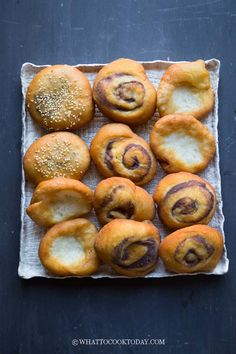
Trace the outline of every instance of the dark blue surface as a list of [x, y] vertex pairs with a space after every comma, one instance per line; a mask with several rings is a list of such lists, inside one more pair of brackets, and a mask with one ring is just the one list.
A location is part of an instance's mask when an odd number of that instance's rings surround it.
[[[133, 353], [214, 354], [232, 354], [236, 352], [235, 331], [236, 299], [236, 245], [235, 234], [236, 226], [235, 207], [236, 195], [235, 188], [236, 166], [236, 104], [235, 100], [236, 60], [235, 40], [236, 36], [236, 2], [232, 0], [175, 0], [155, 1], [107, 0], [59, 1], [1, 0], [0, 5], [0, 55], [1, 65], [0, 76], [1, 88], [0, 111], [1, 203], [0, 278], [0, 354], [92, 353], [127, 354]], [[27, 281], [20, 280], [17, 276], [20, 222], [20, 180], [21, 113], [20, 68], [23, 62], [30, 61], [38, 64], [55, 63], [82, 63], [107, 62], [121, 56], [144, 60], [164, 59], [177, 60], [217, 57], [222, 61], [220, 88], [219, 125], [221, 168], [224, 206], [226, 240], [230, 261], [230, 272], [224, 276], [203, 276], [156, 280], [78, 280], [58, 281], [38, 279]], [[166, 346], [96, 346], [71, 346], [72, 338], [165, 338]]]

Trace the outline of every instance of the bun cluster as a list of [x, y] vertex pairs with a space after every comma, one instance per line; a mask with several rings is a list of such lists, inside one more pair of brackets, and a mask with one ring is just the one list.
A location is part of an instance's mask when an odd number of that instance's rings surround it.
[[[62, 276], [74, 275], [83, 276], [98, 272], [103, 261], [116, 273], [130, 277], [143, 276], [155, 270], [160, 258], [169, 272], [181, 273], [208, 272], [213, 270], [222, 256], [224, 242], [221, 233], [208, 225], [214, 214], [218, 202], [213, 185], [196, 174], [206, 169], [215, 154], [216, 146], [214, 138], [209, 130], [201, 121], [214, 107], [214, 93], [211, 86], [210, 76], [203, 60], [173, 64], [167, 68], [156, 91], [141, 64], [129, 59], [119, 59], [101, 68], [97, 75], [92, 88], [85, 74], [78, 69], [67, 65], [50, 66], [39, 71], [29, 85], [26, 97], [26, 105], [32, 119], [48, 133], [33, 142], [25, 153], [23, 164], [27, 180], [36, 186], [27, 213], [34, 222], [49, 229], [40, 242], [39, 257], [47, 271]], [[94, 120], [94, 104], [105, 116], [115, 122], [106, 124], [96, 132], [89, 149], [83, 139], [74, 132]], [[103, 179], [94, 191], [80, 181], [89, 168], [91, 158]], [[152, 118], [157, 108], [159, 117], [150, 132], [150, 144], [132, 130]], [[143, 187], [156, 177], [158, 162], [167, 175], [158, 183], [152, 197]], [[162, 241], [159, 231], [152, 222], [156, 215], [171, 232]], [[100, 231], [86, 217], [93, 208], [101, 225]]]

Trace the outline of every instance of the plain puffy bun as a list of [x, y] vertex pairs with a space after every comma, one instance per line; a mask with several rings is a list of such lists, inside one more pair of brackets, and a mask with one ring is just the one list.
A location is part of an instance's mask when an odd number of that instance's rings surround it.
[[214, 94], [210, 80], [210, 75], [205, 66], [205, 62], [202, 60], [198, 60], [193, 62], [181, 62], [170, 65], [165, 72], [160, 82], [157, 92], [157, 107], [161, 116], [177, 113], [180, 114], [192, 114], [195, 118], [200, 119], [204, 118], [212, 109], [214, 105]]
[[97, 271], [100, 264], [100, 262], [94, 248], [94, 244], [97, 233], [97, 229], [93, 223], [86, 219], [81, 218], [68, 221], [62, 222], [50, 228], [41, 241], [39, 247], [39, 257], [44, 267], [50, 272], [62, 276], [68, 276], [72, 275], [79, 276], [84, 276], [92, 274]]
[[213, 157], [215, 153], [215, 140], [208, 128], [199, 121], [190, 115], [175, 114], [166, 116], [158, 120], [155, 124], [151, 132], [150, 139], [150, 145], [156, 157], [159, 161], [163, 169], [168, 173], [172, 173], [184, 171], [192, 173], [196, 173], [200, 172], [206, 168]]
[[33, 194], [30, 204], [26, 210], [28, 215], [38, 224], [43, 226], [48, 227], [60, 222], [80, 217], [91, 211], [92, 205], [93, 193], [91, 189], [80, 181], [68, 178], [59, 177], [44, 181], [43, 181], [38, 185]]

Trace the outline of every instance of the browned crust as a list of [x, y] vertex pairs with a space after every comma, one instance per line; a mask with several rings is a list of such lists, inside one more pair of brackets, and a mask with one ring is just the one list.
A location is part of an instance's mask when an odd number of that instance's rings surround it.
[[60, 200], [60, 193], [64, 193], [64, 195], [69, 196], [75, 199], [73, 200], [79, 204], [83, 203], [83, 209], [81, 210], [79, 209], [66, 217], [62, 221], [76, 218], [84, 215], [91, 211], [92, 205], [93, 193], [91, 189], [84, 184], [77, 180], [66, 178], [59, 177], [53, 179], [41, 182], [36, 188], [33, 194], [30, 204], [26, 210], [27, 213], [31, 218], [34, 221], [38, 224], [45, 227], [49, 227], [55, 224], [54, 211], [53, 208]]
[[195, 93], [197, 93], [201, 102], [200, 108], [195, 110], [186, 112], [182, 111], [183, 112], [178, 111], [178, 114], [188, 114], [193, 115], [196, 119], [201, 119], [208, 115], [209, 111], [210, 113], [213, 108], [214, 104], [214, 93], [210, 81], [210, 76], [208, 71], [205, 67], [205, 62], [202, 60], [198, 60], [193, 62], [186, 62], [173, 64], [168, 67], [163, 76], [158, 87], [157, 94], [157, 107], [161, 117], [167, 115], [177, 113], [174, 108], [171, 104], [171, 99], [174, 89], [178, 87], [185, 86], [189, 86], [189, 88], [193, 89]]
[[[192, 225], [193, 224], [208, 224], [212, 218], [214, 214], [216, 206], [216, 195], [215, 191], [213, 187], [209, 182], [202, 178], [196, 175], [190, 173], [184, 172], [178, 172], [180, 173], [170, 174], [163, 178], [156, 187], [153, 197], [158, 206], [158, 212], [160, 217], [164, 224], [168, 226], [171, 229], [177, 229]], [[192, 220], [187, 218], [184, 222], [175, 218], [172, 214], [173, 201], [170, 202], [169, 199], [166, 198], [170, 190], [177, 187], [189, 182], [193, 182], [195, 181], [199, 183], [200, 187], [204, 188], [209, 195], [210, 193], [211, 200], [208, 202], [213, 205], [211, 205], [208, 213], [197, 221], [193, 218]], [[185, 189], [183, 189], [183, 193], [181, 197], [181, 192], [180, 190], [178, 198], [184, 197], [193, 198], [200, 208], [199, 202], [202, 202], [205, 206], [205, 203], [209, 201], [206, 199], [202, 200], [202, 198], [200, 190], [193, 195], [190, 187], [188, 194], [185, 193]]]
[[[153, 151], [163, 168], [168, 173], [173, 173], [183, 171], [193, 173], [198, 173], [205, 169], [214, 155], [216, 147], [214, 138], [206, 126], [205, 126], [191, 115], [184, 115], [176, 114], [174, 115], [168, 115], [158, 120], [155, 124], [150, 135], [150, 144]], [[202, 161], [198, 163], [193, 163], [188, 165], [175, 154], [174, 150], [171, 151], [163, 146], [166, 137], [177, 132], [189, 136], [198, 140], [198, 144], [202, 157]]]
[[90, 157], [88, 149], [83, 140], [73, 133], [65, 132], [58, 132], [54, 133], [48, 134], [41, 137], [32, 143], [26, 152], [23, 161], [23, 165], [27, 178], [36, 184], [44, 180], [47, 180], [56, 177], [65, 177], [75, 179], [81, 179], [89, 167], [90, 161]]
[[[215, 268], [221, 257], [223, 252], [223, 245], [224, 243], [223, 238], [220, 232], [214, 228], [210, 227], [206, 225], [194, 225], [176, 231], [164, 238], [160, 246], [160, 256], [164, 263], [166, 268], [171, 271], [178, 273], [208, 272], [212, 271]], [[175, 253], [178, 246], [181, 242], [188, 238], [196, 236], [196, 235], [201, 237], [212, 246], [214, 250], [212, 254], [208, 259], [201, 263], [189, 268], [182, 264], [176, 261], [175, 257]]]
[[[100, 70], [95, 79], [93, 87], [93, 96], [96, 103], [103, 114], [113, 120], [113, 121], [125, 123], [130, 125], [134, 125], [141, 124], [145, 122], [152, 117], [155, 111], [156, 107], [156, 93], [155, 89], [153, 85], [149, 80], [145, 73], [143, 66], [139, 63], [133, 60], [121, 58], [110, 63], [106, 65]], [[136, 80], [142, 84], [144, 88], [145, 94], [142, 105], [133, 110], [129, 110], [123, 111], [115, 108], [108, 102], [103, 102], [100, 94], [100, 90], [98, 86], [102, 80], [115, 74], [123, 74], [132, 76], [134, 78], [131, 80]], [[113, 92], [109, 91], [109, 95]]]
[[26, 106], [33, 120], [45, 129], [50, 131], [65, 130], [75, 130], [87, 124], [94, 117], [94, 106], [92, 96], [92, 91], [87, 77], [77, 68], [67, 65], [54, 65], [43, 69], [38, 72], [30, 83], [26, 96]]
[[[66, 221], [58, 224], [49, 229], [43, 238], [40, 243], [39, 250], [39, 257], [44, 267], [49, 271], [60, 276], [66, 276], [73, 275], [82, 276], [89, 275], [97, 271], [100, 264], [99, 260], [96, 254], [94, 247], [94, 242], [97, 234], [97, 230], [94, 224], [92, 224], [89, 220], [85, 219], [73, 219], [75, 220]], [[61, 262], [51, 254], [51, 248], [53, 241], [57, 238], [61, 236], [69, 236], [71, 235], [78, 239], [81, 243], [83, 247], [85, 253], [85, 257], [80, 261], [76, 263], [71, 266], [66, 265]]]
[[[110, 222], [103, 227], [99, 232], [96, 239], [95, 244], [95, 248], [99, 256], [104, 262], [109, 264], [117, 273], [132, 277], [144, 275], [154, 270], [155, 269], [158, 257], [158, 252], [160, 237], [158, 229], [150, 222], [140, 222], [132, 220], [121, 220], [117, 219]], [[134, 268], [123, 267], [117, 264], [114, 260], [114, 252], [120, 244], [124, 242], [130, 238], [130, 244], [137, 242], [144, 242], [148, 240], [151, 240], [155, 246], [155, 255], [153, 260], [148, 264], [144, 264], [140, 267]], [[135, 250], [130, 249], [130, 256], [132, 257]]]
[[[145, 140], [134, 133], [127, 125], [115, 123], [111, 123], [103, 126], [97, 133], [93, 139], [90, 148], [90, 153], [93, 160], [99, 172], [105, 177], [111, 177], [116, 175], [127, 178], [131, 179], [134, 183], [138, 185], [142, 185], [151, 181], [154, 177], [156, 173], [157, 165], [153, 154], [149, 146]], [[146, 174], [139, 178], [139, 169], [128, 170], [122, 167], [122, 161], [121, 163], [122, 156], [118, 154], [119, 147], [122, 143], [126, 146], [134, 144], [140, 146], [140, 149], [144, 149], [150, 160], [150, 167]], [[108, 166], [105, 161], [107, 148], [111, 142], [115, 142], [116, 146], [116, 157], [111, 159], [114, 169]], [[148, 157], [146, 156], [144, 159]]]
[[94, 207], [98, 218], [101, 224], [103, 225], [112, 220], [112, 218], [123, 218], [132, 219], [137, 221], [152, 220], [155, 215], [155, 206], [152, 197], [143, 189], [137, 186], [131, 181], [125, 178], [117, 177], [112, 177], [101, 181], [97, 186], [94, 195]]

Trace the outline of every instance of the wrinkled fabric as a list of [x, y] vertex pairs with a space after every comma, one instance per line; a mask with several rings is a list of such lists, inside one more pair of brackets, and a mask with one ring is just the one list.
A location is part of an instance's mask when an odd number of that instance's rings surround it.
[[[30, 183], [25, 181], [24, 174], [22, 169], [21, 225], [20, 246], [20, 258], [18, 272], [19, 276], [26, 279], [36, 277], [59, 278], [47, 273], [41, 264], [38, 255], [38, 248], [40, 240], [46, 230], [34, 223], [26, 214], [25, 209], [29, 205], [34, 187]], [[220, 63], [217, 59], [212, 59], [205, 62], [210, 73], [211, 83], [215, 93], [215, 104], [214, 109], [202, 123], [206, 125], [215, 137], [217, 148], [214, 160], [210, 162], [209, 166], [200, 175], [207, 180], [215, 187], [217, 196], [217, 205], [215, 214], [209, 225], [218, 229], [224, 234], [223, 230], [224, 216], [222, 210], [221, 181], [219, 166], [218, 135], [217, 127], [218, 123], [218, 87]], [[25, 109], [25, 96], [28, 85], [34, 76], [44, 65], [36, 65], [29, 63], [24, 63], [21, 71], [22, 91], [23, 95], [22, 116], [23, 131], [22, 134], [22, 156], [33, 141], [47, 132], [38, 127], [33, 121]], [[76, 132], [86, 143], [88, 147], [97, 130], [103, 125], [111, 122], [100, 113], [96, 107], [94, 119], [85, 127]], [[162, 75], [167, 67], [173, 63], [168, 61], [155, 61], [151, 62], [142, 62], [149, 78], [156, 88]], [[82, 181], [93, 190], [102, 178], [97, 172], [92, 162], [90, 168], [84, 177]], [[136, 128], [132, 128], [135, 132], [149, 142], [149, 134], [158, 116], [157, 112], [146, 124]], [[77, 65], [86, 75], [92, 84], [97, 73], [104, 64], [91, 64], [89, 65]], [[165, 270], [161, 260], [159, 260], [156, 270], [144, 277], [149, 278], [159, 278], [179, 275]], [[206, 274], [225, 274], [228, 270], [228, 261], [226, 249], [224, 247], [224, 252], [220, 261], [217, 266], [212, 272]], [[102, 265], [98, 273], [91, 276], [92, 278], [111, 277], [124, 277], [113, 273], [108, 266]], [[150, 194], [153, 194], [154, 189], [158, 182], [165, 174], [158, 164], [158, 172], [154, 180], [144, 187]], [[153, 222], [159, 229], [162, 238], [170, 233], [159, 220], [157, 215]], [[88, 217], [99, 229], [99, 224], [93, 211]]]

